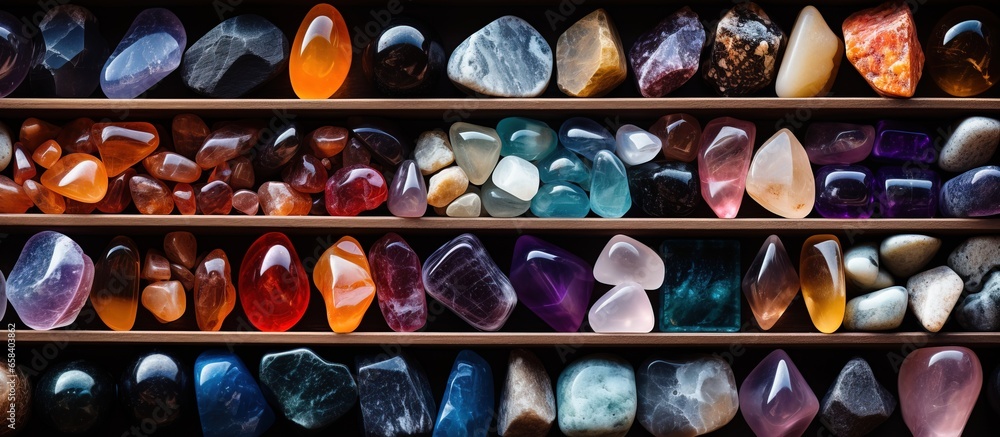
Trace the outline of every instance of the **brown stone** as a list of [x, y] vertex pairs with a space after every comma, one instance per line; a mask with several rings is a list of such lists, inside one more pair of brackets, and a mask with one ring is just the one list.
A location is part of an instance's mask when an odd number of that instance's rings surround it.
[[355, 138], [351, 138], [344, 150], [342, 156], [342, 166], [347, 167], [358, 164], [365, 165], [371, 165], [371, 153], [361, 141]]
[[244, 189], [236, 192], [233, 196], [233, 208], [242, 213], [251, 216], [256, 215], [259, 210], [259, 201], [257, 193]]
[[584, 17], [570, 27], [559, 37], [556, 47], [556, 65], [558, 76], [557, 83], [560, 90], [567, 95], [575, 97], [598, 97], [606, 94], [623, 82], [627, 76], [626, 60], [622, 44], [617, 31], [609, 15], [602, 9], [598, 9]]
[[132, 202], [131, 193], [129, 183], [130, 179], [138, 173], [134, 169], [130, 168], [117, 176], [109, 179], [107, 192], [102, 200], [96, 204], [97, 209], [103, 213], [112, 214], [120, 213], [126, 209]]
[[682, 113], [677, 113], [661, 117], [650, 129], [650, 133], [655, 135], [662, 141], [662, 154], [666, 159], [687, 162], [692, 162], [697, 158], [702, 131], [698, 120], [690, 115]]
[[178, 114], [172, 119], [171, 128], [175, 152], [176, 152], [190, 159], [194, 159], [205, 140], [210, 133], [209, 129], [205, 122], [198, 116], [193, 114]]
[[294, 190], [289, 184], [281, 182], [266, 182], [259, 187], [258, 194], [257, 192], [260, 205], [265, 215], [274, 216], [295, 216], [308, 215], [312, 207], [312, 200], [309, 195]]
[[210, 169], [235, 158], [249, 151], [257, 143], [259, 130], [255, 127], [246, 123], [235, 123], [226, 125], [211, 133], [206, 139], [196, 155], [195, 161], [204, 169]]
[[206, 256], [199, 266], [195, 274], [194, 303], [197, 324], [202, 331], [218, 331], [221, 327], [224, 320], [235, 307], [236, 299], [236, 291], [232, 280], [230, 264], [225, 252], [219, 249], [215, 249]]
[[195, 190], [190, 184], [184, 183], [177, 183], [174, 187], [172, 194], [172, 198], [179, 213], [183, 215], [194, 215], [197, 211], [197, 202], [195, 196]]
[[190, 269], [178, 264], [170, 264], [171, 280], [175, 280], [180, 282], [186, 290], [193, 290], [195, 278], [194, 274]]
[[149, 249], [146, 254], [141, 273], [142, 279], [153, 281], [169, 280], [171, 278], [170, 263], [162, 251], [155, 249]]
[[56, 138], [57, 143], [62, 147], [65, 154], [76, 153], [81, 153], [96, 154], [97, 150], [95, 145], [91, 140], [90, 134], [94, 121], [88, 118], [78, 118], [64, 125]]
[[329, 158], [339, 154], [343, 151], [348, 141], [348, 130], [341, 127], [325, 126], [317, 129], [310, 133], [307, 139], [307, 142], [314, 155], [319, 158]]
[[129, 181], [129, 186], [132, 200], [136, 206], [140, 213], [150, 215], [166, 215], [171, 213], [174, 208], [173, 196], [167, 186], [160, 181], [147, 175], [143, 174], [133, 176]]
[[321, 160], [311, 155], [300, 155], [292, 160], [284, 169], [282, 173], [282, 179], [296, 190], [300, 192], [311, 194], [323, 192], [329, 176], [326, 169], [322, 164]]
[[193, 161], [177, 153], [166, 151], [162, 151], [149, 156], [142, 161], [144, 168], [148, 171], [150, 175], [164, 181], [168, 181], [190, 183], [197, 181], [202, 176], [202, 169]]
[[189, 269], [194, 268], [196, 264], [197, 250], [197, 239], [192, 233], [185, 231], [175, 231], [166, 234], [164, 238], [163, 245], [166, 257], [172, 262], [179, 264]]
[[15, 143], [13, 147], [13, 152], [10, 166], [12, 169], [14, 183], [21, 184], [26, 180], [34, 178], [38, 173], [34, 162], [31, 157], [31, 152], [26, 149], [21, 143]]
[[122, 123], [96, 123], [91, 128], [91, 139], [100, 153], [101, 159], [104, 163], [109, 177], [117, 176], [130, 167], [140, 162], [156, 150], [160, 143], [160, 138], [156, 129], [152, 124], [144, 122], [124, 122]]
[[22, 124], [19, 134], [19, 140], [31, 153], [39, 146], [46, 141], [54, 139], [60, 134], [60, 127], [36, 118], [28, 118]]
[[232, 172], [229, 183], [234, 190], [245, 189], [252, 189], [255, 185], [255, 174], [252, 162], [248, 157], [241, 156], [229, 161], [228, 165]]
[[229, 184], [233, 173], [231, 168], [227, 162], [224, 162], [213, 168], [211, 172], [208, 177], [208, 183], [219, 181]]
[[60, 195], [50, 190], [40, 183], [33, 180], [27, 180], [23, 185], [24, 192], [32, 201], [39, 210], [46, 214], [61, 214], [65, 212], [66, 208], [65, 199]]
[[220, 181], [215, 181], [207, 184], [200, 189], [196, 197], [199, 210], [206, 215], [228, 215], [232, 208], [233, 189], [227, 184]]

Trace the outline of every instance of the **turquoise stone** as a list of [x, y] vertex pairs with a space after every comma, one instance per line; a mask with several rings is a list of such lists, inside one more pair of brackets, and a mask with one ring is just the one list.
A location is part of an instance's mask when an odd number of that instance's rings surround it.
[[590, 188], [591, 192], [590, 203], [591, 210], [598, 215], [605, 218], [619, 218], [625, 215], [631, 207], [632, 203], [626, 170], [625, 166], [614, 153], [606, 150], [600, 150], [595, 155], [593, 167], [593, 177]]
[[494, 412], [494, 396], [492, 370], [486, 361], [479, 355], [469, 350], [462, 350], [456, 358], [446, 385], [433, 433], [433, 437], [487, 436]]
[[223, 350], [208, 350], [197, 357], [195, 364], [195, 390], [203, 435], [221, 435], [239, 437], [246, 436], [255, 437], [263, 434], [274, 424], [275, 416], [252, 375], [236, 354]]
[[508, 117], [501, 120], [498, 124], [496, 130], [502, 141], [501, 156], [517, 156], [529, 161], [535, 161], [544, 158], [557, 148], [558, 136], [556, 132], [543, 122], [531, 119], [519, 117]]
[[664, 332], [737, 332], [740, 328], [740, 296], [741, 284], [740, 243], [735, 240], [666, 240], [661, 244], [660, 253], [665, 262], [666, 272], [661, 292], [660, 330]]
[[587, 216], [590, 211], [589, 197], [585, 191], [574, 184], [565, 182], [557, 182], [543, 185], [531, 202], [531, 211], [535, 216], [545, 218], [582, 218]]
[[561, 181], [574, 183], [579, 185], [586, 190], [589, 190], [591, 177], [591, 171], [589, 165], [585, 162], [576, 154], [563, 147], [559, 146], [551, 153], [546, 157], [537, 163], [541, 182], [546, 184]]
[[632, 426], [637, 410], [637, 395], [635, 375], [631, 364], [619, 357], [603, 354], [598, 354], [585, 357], [572, 363], [560, 374], [556, 387], [558, 425], [562, 433], [569, 437], [598, 436], [624, 436]]

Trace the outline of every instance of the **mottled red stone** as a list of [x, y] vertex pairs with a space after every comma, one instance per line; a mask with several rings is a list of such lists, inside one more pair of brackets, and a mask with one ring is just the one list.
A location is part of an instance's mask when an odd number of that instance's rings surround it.
[[232, 208], [233, 190], [229, 185], [221, 181], [215, 181], [207, 184], [201, 188], [196, 197], [199, 210], [206, 215], [228, 215]]
[[311, 155], [302, 155], [293, 159], [284, 169], [282, 173], [283, 180], [298, 191], [311, 194], [323, 192], [329, 176], [326, 169], [319, 159]]
[[388, 188], [385, 180], [381, 173], [370, 167], [362, 165], [356, 165], [339, 169], [329, 180], [325, 188], [326, 208], [329, 214], [335, 216], [355, 216], [364, 211], [375, 209], [387, 200]]
[[341, 127], [325, 126], [317, 129], [310, 133], [307, 139], [307, 142], [314, 155], [319, 158], [328, 158], [337, 155], [343, 151], [348, 141], [348, 137], [349, 133], [347, 129]]
[[158, 180], [147, 175], [136, 175], [130, 178], [129, 185], [132, 199], [140, 213], [150, 215], [166, 215], [172, 213], [174, 206], [174, 202], [168, 187]]
[[847, 58], [875, 91], [884, 96], [895, 97], [910, 97], [914, 94], [921, 75], [925, 58], [918, 37], [916, 26], [912, 12], [905, 1], [889, 1], [874, 8], [866, 9], [853, 14], [844, 21], [842, 27]]
[[195, 190], [190, 184], [184, 183], [179, 183], [174, 186], [172, 194], [172, 198], [177, 209], [182, 215], [194, 215], [197, 211], [197, 201], [195, 197]]
[[236, 291], [232, 281], [230, 264], [225, 252], [220, 249], [215, 249], [202, 260], [195, 274], [194, 303], [197, 324], [202, 331], [218, 331], [221, 327], [224, 320], [235, 307], [236, 299]]
[[272, 332], [283, 332], [295, 325], [302, 317], [308, 307], [310, 291], [309, 278], [290, 240], [282, 233], [272, 232], [263, 235], [252, 244], [244, 256], [240, 269], [238, 287], [239, 295], [244, 312], [251, 323], [261, 331]]
[[381, 311], [389, 327], [395, 332], [412, 332], [420, 329], [425, 325], [427, 317], [427, 307], [421, 272], [420, 258], [407, 243], [397, 234], [389, 233], [374, 243], [369, 253], [369, 261], [376, 287], [376, 294]]

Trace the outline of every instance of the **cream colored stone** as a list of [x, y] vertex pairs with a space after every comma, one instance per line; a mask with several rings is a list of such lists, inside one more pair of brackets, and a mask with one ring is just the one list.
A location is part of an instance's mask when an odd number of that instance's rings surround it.
[[602, 9], [597, 9], [574, 24], [559, 37], [556, 48], [557, 83], [560, 90], [567, 95], [575, 97], [599, 97], [609, 92], [623, 82], [627, 76], [626, 58], [618, 33], [608, 14]]
[[414, 152], [414, 157], [418, 167], [423, 175], [430, 175], [454, 163], [455, 157], [447, 133], [440, 129], [423, 132], [418, 138]]
[[442, 170], [430, 178], [427, 197], [428, 204], [435, 207], [444, 207], [450, 204], [454, 200], [466, 192], [469, 182], [465, 172], [459, 166], [452, 166]]
[[786, 218], [803, 218], [811, 212], [815, 201], [815, 180], [808, 157], [802, 145], [788, 129], [782, 129], [766, 141], [756, 153], [750, 166], [746, 182], [746, 192], [759, 204], [773, 213]]
[[776, 81], [776, 92], [779, 97], [813, 97], [827, 94], [835, 80], [844, 51], [844, 44], [829, 27], [818, 10], [812, 6], [806, 6], [799, 14], [790, 36], [789, 41], [780, 65]]
[[448, 205], [446, 209], [446, 215], [449, 217], [454, 217], [471, 218], [480, 217], [482, 210], [482, 204], [480, 196], [475, 193], [467, 193], [460, 196]]

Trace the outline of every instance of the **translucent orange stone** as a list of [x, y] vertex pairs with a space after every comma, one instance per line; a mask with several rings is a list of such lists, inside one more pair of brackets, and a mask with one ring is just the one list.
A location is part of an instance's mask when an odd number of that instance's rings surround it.
[[172, 197], [177, 210], [183, 215], [194, 215], [197, 211], [197, 203], [194, 188], [189, 184], [183, 183], [176, 184], [172, 193]]
[[256, 215], [259, 209], [259, 201], [257, 193], [247, 190], [240, 190], [233, 194], [233, 208], [246, 215]]
[[308, 215], [312, 207], [312, 198], [308, 195], [294, 190], [289, 184], [281, 182], [265, 182], [260, 187], [258, 191], [258, 197], [260, 206], [263, 210], [265, 215], [278, 216], [293, 216]]
[[43, 185], [33, 180], [27, 180], [23, 185], [24, 192], [32, 201], [39, 210], [46, 214], [63, 214], [66, 210], [66, 206], [65, 199], [60, 195], [50, 190]]
[[72, 153], [86, 153], [93, 154], [98, 151], [90, 139], [90, 132], [93, 125], [94, 121], [88, 118], [78, 118], [63, 126], [55, 140], [63, 148], [63, 152], [67, 154]]
[[150, 284], [142, 291], [141, 298], [142, 305], [151, 312], [156, 320], [161, 323], [167, 323], [172, 322], [182, 317], [186, 309], [186, 296], [185, 289], [180, 281], [170, 280], [172, 281], [160, 281]]
[[130, 179], [138, 173], [134, 169], [130, 168], [121, 174], [109, 180], [107, 192], [102, 200], [96, 204], [97, 209], [102, 212], [108, 214], [113, 214], [120, 213], [132, 203], [132, 199], [129, 184]]
[[314, 283], [321, 293], [326, 304], [328, 323], [333, 331], [339, 333], [353, 332], [359, 325], [375, 295], [375, 284], [372, 278], [368, 262], [361, 245], [352, 237], [344, 236], [322, 254], [314, 269], [313, 276]]
[[169, 189], [160, 181], [147, 175], [135, 175], [130, 179], [129, 184], [132, 199], [140, 213], [150, 215], [166, 215], [172, 213], [174, 206], [174, 202]]
[[147, 253], [145, 257], [142, 269], [142, 278], [151, 281], [168, 280], [171, 278], [170, 263], [162, 251], [154, 249], [150, 249]]
[[194, 303], [196, 318], [199, 329], [203, 331], [218, 331], [221, 327], [224, 320], [235, 307], [236, 299], [236, 291], [232, 280], [230, 264], [225, 252], [220, 249], [215, 249], [207, 255], [198, 268], [195, 274]]
[[19, 214], [24, 213], [33, 206], [33, 202], [25, 193], [21, 185], [17, 184], [8, 177], [0, 175], [0, 213], [9, 214]]
[[60, 132], [60, 127], [36, 118], [27, 118], [22, 125], [19, 134], [19, 140], [28, 150], [32, 152], [39, 146], [46, 141], [56, 138]]
[[65, 214], [89, 214], [93, 212], [96, 208], [96, 204], [90, 203], [86, 203], [80, 202], [66, 197], [65, 201], [66, 205], [66, 209]]
[[102, 162], [91, 155], [79, 153], [65, 155], [42, 175], [41, 182], [47, 188], [67, 198], [81, 202], [93, 204], [102, 200], [107, 193], [108, 185], [108, 175]]
[[102, 123], [94, 124], [91, 128], [91, 138], [96, 146], [105, 165], [109, 176], [116, 176], [143, 160], [155, 150], [159, 144], [159, 135], [156, 129], [152, 124], [143, 122], [127, 122], [123, 123]]
[[179, 264], [170, 264], [171, 276], [171, 280], [179, 281], [185, 290], [193, 290], [194, 287], [195, 277], [191, 270]]
[[178, 114], [173, 118], [171, 128], [174, 147], [176, 152], [193, 160], [209, 133], [210, 135], [210, 130], [206, 124], [199, 116], [192, 114]]
[[308, 135], [307, 142], [314, 155], [319, 158], [329, 158], [337, 155], [343, 151], [348, 141], [348, 130], [342, 127], [324, 126], [313, 131]]
[[228, 184], [232, 176], [232, 170], [227, 162], [224, 162], [213, 168], [208, 177], [208, 182], [210, 183], [219, 181]]
[[232, 160], [227, 163], [231, 170], [231, 174], [229, 182], [230, 186], [235, 190], [244, 189], [250, 189], [255, 186], [255, 174], [251, 160], [243, 155]]
[[117, 331], [127, 331], [132, 329], [136, 316], [139, 298], [139, 252], [133, 240], [124, 236], [118, 236], [112, 240], [100, 259], [95, 264], [95, 270], [92, 290], [90, 294], [90, 301], [101, 320], [110, 328]]
[[166, 151], [151, 154], [142, 160], [144, 168], [148, 171], [150, 175], [164, 181], [169, 181], [189, 183], [197, 181], [202, 176], [202, 169], [193, 161], [177, 153]]
[[298, 30], [292, 47], [289, 63], [289, 72], [292, 86], [299, 99], [325, 99], [330, 97], [341, 87], [347, 76], [352, 61], [352, 48], [347, 25], [339, 11], [329, 4], [318, 4], [312, 8], [303, 20]]
[[49, 140], [38, 147], [32, 154], [32, 159], [35, 163], [44, 168], [49, 168], [57, 162], [62, 157], [62, 149], [58, 143], [54, 140]]
[[15, 143], [13, 147], [13, 155], [11, 161], [11, 166], [13, 170], [13, 178], [16, 183], [21, 184], [26, 180], [34, 178], [37, 174], [37, 169], [31, 157], [31, 153], [20, 143]]

